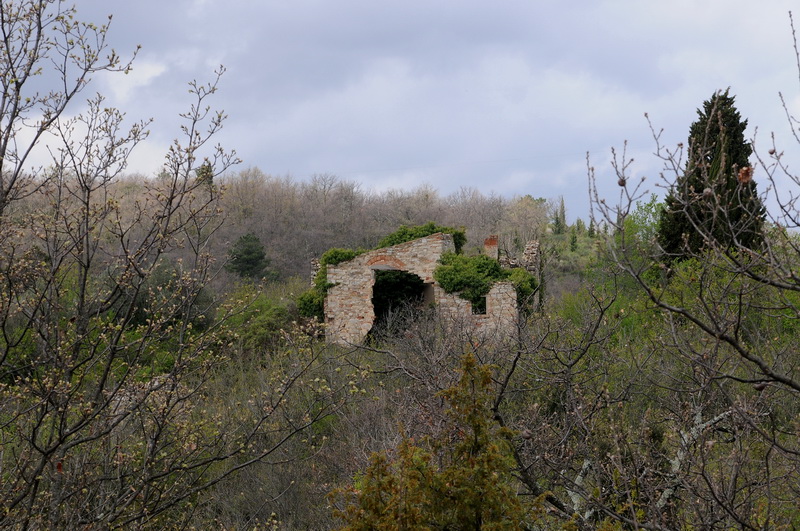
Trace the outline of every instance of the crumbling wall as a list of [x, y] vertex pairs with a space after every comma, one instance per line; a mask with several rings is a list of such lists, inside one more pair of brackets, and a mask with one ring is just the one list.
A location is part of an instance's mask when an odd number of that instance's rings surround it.
[[426, 286], [427, 301], [434, 303], [439, 311], [454, 318], [472, 320], [476, 327], [491, 333], [516, 329], [518, 314], [515, 289], [510, 283], [502, 282], [495, 284], [487, 296], [487, 310], [485, 315], [472, 315], [471, 303], [453, 294], [448, 294], [434, 281], [433, 274], [443, 253], [455, 251], [452, 236], [448, 234], [438, 233], [433, 235], [397, 245], [364, 253], [349, 261], [327, 267], [327, 279], [333, 286], [328, 289], [325, 305], [326, 339], [330, 342], [344, 344], [358, 344], [366, 337], [373, 325], [375, 316], [372, 299], [376, 270], [399, 270], [417, 275]]

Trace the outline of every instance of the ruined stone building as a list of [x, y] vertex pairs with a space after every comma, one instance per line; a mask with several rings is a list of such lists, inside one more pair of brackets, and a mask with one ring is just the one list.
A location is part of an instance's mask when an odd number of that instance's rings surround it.
[[[403, 271], [417, 277], [421, 282], [421, 296], [424, 303], [433, 304], [441, 315], [471, 321], [475, 327], [488, 333], [514, 333], [518, 318], [518, 310], [514, 286], [508, 282], [497, 282], [486, 296], [486, 314], [473, 314], [471, 303], [454, 294], [447, 294], [432, 277], [443, 253], [455, 251], [452, 236], [448, 234], [438, 233], [423, 238], [368, 252], [340, 264], [327, 266], [327, 280], [334, 285], [329, 288], [325, 302], [326, 336], [329, 342], [344, 344], [357, 344], [363, 341], [375, 323], [376, 316], [373, 304], [373, 291], [376, 281], [376, 271], [383, 270]], [[486, 248], [490, 256], [497, 258], [497, 237], [487, 239]]]

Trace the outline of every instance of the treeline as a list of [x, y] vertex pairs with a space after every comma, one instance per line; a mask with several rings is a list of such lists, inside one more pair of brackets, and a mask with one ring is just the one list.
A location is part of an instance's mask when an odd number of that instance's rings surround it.
[[441, 225], [465, 228], [472, 249], [482, 247], [483, 239], [492, 234], [502, 234], [501, 246], [510, 253], [519, 254], [527, 241], [545, 234], [556, 213], [552, 201], [528, 196], [508, 198], [465, 187], [454, 193], [442, 197], [432, 186], [423, 186], [413, 190], [391, 190], [379, 193], [364, 190], [360, 184], [330, 175], [316, 175], [305, 181], [266, 175], [255, 167], [227, 174], [218, 180], [223, 191], [222, 202], [227, 220], [220, 241], [233, 242], [243, 234], [254, 233], [264, 245], [272, 267], [284, 278], [296, 275], [308, 276], [311, 262], [331, 247], [372, 249], [382, 238], [402, 225], [416, 226], [432, 221]]
[[[329, 175], [302, 182], [266, 176], [254, 169], [235, 172], [236, 156], [212, 145], [225, 113], [205, 112], [217, 83], [191, 83], [189, 112], [157, 178], [123, 176], [130, 150], [144, 137], [146, 124], [125, 125], [124, 115], [93, 98], [84, 114], [68, 118], [64, 111], [93, 72], [127, 70], [129, 64], [106, 48], [106, 27], [75, 21], [75, 9], [54, 1], [22, 0], [1, 5], [0, 80], [7, 96], [0, 101], [0, 324], [0, 527], [16, 529], [794, 529], [800, 526], [800, 381], [797, 339], [800, 332], [800, 219], [795, 200], [800, 184], [776, 146], [760, 157], [743, 138], [744, 127], [728, 93], [717, 93], [703, 107], [684, 149], [657, 148], [656, 154], [674, 174], [665, 176], [669, 197], [662, 204], [629, 175], [630, 160], [616, 160], [619, 203], [591, 196], [603, 226], [567, 221], [564, 208], [530, 196], [502, 198], [467, 189], [443, 198], [430, 188], [371, 194]], [[535, 288], [546, 303], [522, 315], [513, 333], [489, 335], [427, 307], [398, 308], [364, 345], [327, 345], [319, 322], [298, 318], [294, 298], [309, 287], [309, 261], [331, 247], [371, 248], [399, 226], [429, 222], [467, 229], [469, 254], [490, 234], [500, 234], [500, 249], [515, 256], [531, 238], [541, 240], [541, 274]], [[45, 132], [55, 133], [51, 166], [32, 174], [27, 159]], [[42, 92], [35, 76], [41, 69], [59, 77], [53, 92]], [[763, 209], [763, 189], [777, 191], [778, 210], [770, 215]]]

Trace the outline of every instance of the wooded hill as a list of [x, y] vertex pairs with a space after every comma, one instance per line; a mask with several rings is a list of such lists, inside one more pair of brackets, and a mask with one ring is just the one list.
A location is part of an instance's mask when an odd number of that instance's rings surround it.
[[[530, 196], [503, 198], [468, 189], [442, 198], [432, 188], [371, 194], [329, 175], [302, 182], [267, 176], [255, 169], [236, 171], [236, 156], [212, 145], [225, 114], [206, 112], [217, 83], [192, 83], [182, 136], [169, 150], [163, 170], [155, 177], [125, 176], [126, 158], [145, 133], [146, 124], [125, 125], [122, 113], [93, 98], [85, 113], [71, 118], [64, 112], [95, 71], [124, 71], [130, 64], [105, 47], [106, 27], [74, 21], [74, 11], [58, 2], [29, 0], [2, 4], [0, 122], [0, 526], [17, 529], [787, 529], [800, 528], [800, 273], [797, 198], [800, 178], [790, 172], [780, 148], [753, 154], [731, 95], [719, 91], [703, 104], [685, 147], [655, 149], [671, 173], [664, 176], [670, 193], [662, 204], [627, 173], [631, 163], [623, 156], [612, 169], [620, 191], [618, 202], [599, 196], [592, 185], [593, 221], [568, 223], [563, 207]], [[336, 346], [325, 343], [319, 321], [300, 318], [295, 301], [311, 285], [310, 261], [331, 247], [372, 248], [400, 226], [429, 222], [467, 230], [466, 255], [472, 255], [488, 234], [500, 235], [500, 248], [513, 256], [538, 237], [544, 254], [537, 290], [544, 303], [523, 314], [514, 332], [487, 336], [426, 306], [397, 306], [391, 325], [377, 328], [364, 345]], [[59, 139], [51, 166], [32, 173], [26, 159], [47, 131]], [[32, 75], [61, 64], [53, 92], [41, 93]], [[764, 210], [766, 189], [776, 194], [774, 212]]]

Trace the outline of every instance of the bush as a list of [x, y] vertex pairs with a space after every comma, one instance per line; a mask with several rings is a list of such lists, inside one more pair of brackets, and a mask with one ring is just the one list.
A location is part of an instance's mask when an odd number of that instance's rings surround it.
[[277, 300], [262, 291], [252, 296], [252, 286], [246, 284], [241, 286], [232, 296], [230, 300], [238, 306], [244, 306], [243, 310], [228, 318], [226, 330], [236, 334], [240, 348], [244, 353], [253, 352], [262, 352], [269, 349], [281, 337], [281, 331], [289, 328], [291, 323], [291, 310], [287, 305], [286, 301]]
[[456, 253], [460, 254], [466, 241], [466, 235], [464, 229], [456, 229], [452, 227], [440, 226], [432, 222], [414, 227], [403, 225], [396, 231], [383, 238], [379, 243], [377, 248], [381, 248], [396, 245], [438, 233], [443, 233], [452, 235]]

